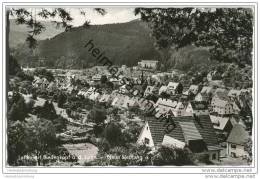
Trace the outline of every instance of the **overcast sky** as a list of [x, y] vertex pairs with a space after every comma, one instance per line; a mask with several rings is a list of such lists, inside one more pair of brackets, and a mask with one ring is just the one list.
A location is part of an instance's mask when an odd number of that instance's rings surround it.
[[[135, 16], [134, 13], [134, 8], [126, 8], [118, 7], [114, 7], [112, 8], [104, 8], [107, 12], [107, 14], [103, 16], [94, 11], [92, 8], [85, 8], [84, 11], [85, 9], [87, 13], [86, 15], [86, 19], [87, 19], [91, 21], [91, 24], [104, 24], [117, 23], [128, 22], [135, 19], [139, 18], [139, 16]], [[85, 18], [79, 13], [79, 9], [70, 9], [72, 16], [74, 19], [73, 25], [78, 26], [78, 25], [82, 25], [85, 20]]]
[[[106, 24], [117, 23], [128, 22], [135, 19], [137, 19], [140, 17], [134, 15], [134, 8], [120, 7], [103, 8], [106, 10], [107, 14], [103, 16], [94, 11], [94, 8], [80, 8], [74, 7], [76, 8], [65, 8], [71, 15], [73, 19], [72, 25], [75, 26], [79, 26], [83, 24], [86, 20], [90, 20], [91, 24]], [[40, 8], [25, 8], [29, 11], [35, 13], [39, 12]], [[86, 16], [81, 15], [79, 11], [83, 10], [86, 12]], [[46, 21], [47, 20], [37, 17], [38, 20], [42, 20]], [[55, 19], [53, 20], [57, 20], [59, 19]], [[46, 8], [49, 9], [51, 8]]]

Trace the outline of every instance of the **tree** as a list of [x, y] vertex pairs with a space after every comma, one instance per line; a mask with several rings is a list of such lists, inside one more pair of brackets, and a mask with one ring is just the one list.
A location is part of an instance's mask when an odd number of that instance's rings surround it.
[[113, 148], [115, 146], [120, 146], [122, 143], [122, 134], [121, 127], [117, 124], [112, 122], [108, 124], [104, 131], [104, 136], [105, 138]]
[[105, 84], [107, 81], [107, 76], [106, 75], [102, 75], [100, 80], [101, 84]]
[[55, 128], [56, 133], [57, 132], [61, 132], [65, 131], [67, 127], [67, 123], [68, 123], [66, 119], [61, 116], [57, 117], [57, 118], [53, 120], [53, 124]]
[[104, 122], [106, 118], [106, 111], [103, 107], [99, 106], [94, 106], [90, 113], [89, 112], [89, 116], [88, 116], [95, 124], [100, 125], [104, 124]]
[[106, 83], [107, 88], [111, 89], [112, 91], [114, 88], [114, 84], [112, 82], [108, 81]]
[[58, 105], [59, 108], [63, 108], [63, 106], [66, 102], [67, 98], [66, 95], [61, 92], [58, 97], [57, 101]]
[[28, 113], [30, 113], [32, 110], [34, 106], [35, 102], [33, 99], [28, 99], [30, 100], [26, 102], [26, 108]]
[[245, 152], [246, 150], [251, 158], [252, 156], [252, 140], [250, 137], [245, 144], [245, 148], [244, 146]]
[[182, 149], [170, 147], [168, 146], [161, 146], [156, 152], [152, 158], [153, 165], [157, 166], [168, 165], [175, 165], [179, 166], [184, 165], [191, 165], [192, 163], [188, 155], [188, 151]]
[[182, 94], [183, 90], [183, 87], [182, 83], [180, 83], [177, 88], [176, 91], [177, 94]]
[[46, 78], [49, 82], [54, 81], [54, 77], [51, 71], [48, 70], [44, 68], [36, 68], [34, 72], [34, 75], [38, 76], [42, 78]]
[[27, 116], [27, 108], [24, 100], [23, 97], [20, 97], [19, 101], [17, 103], [13, 103], [13, 104], [9, 112], [8, 113], [8, 119], [12, 121], [24, 121], [26, 116]]
[[106, 112], [105, 108], [104, 108], [100, 106], [94, 106], [92, 110], [90, 112], [88, 116], [89, 119], [95, 123], [94, 127], [93, 125], [94, 134], [97, 136], [101, 134], [103, 132], [104, 128], [104, 124], [106, 117]]
[[156, 46], [160, 49], [168, 49], [172, 47], [176, 49], [192, 44], [204, 47], [210, 47], [211, 59], [227, 62], [235, 62], [241, 65], [246, 64], [252, 64], [251, 54], [253, 45], [252, 37], [253, 33], [253, 14], [251, 9], [243, 8], [218, 8], [214, 9], [190, 8], [135, 8], [135, 14], [140, 14], [143, 21], [148, 22], [152, 30], [152, 34], [156, 41]]
[[57, 141], [55, 131], [55, 129], [52, 122], [48, 120], [41, 118], [37, 118], [39, 119], [28, 121], [25, 130], [26, 142], [27, 148], [27, 152], [32, 155], [35, 155], [37, 159], [37, 164], [40, 165], [45, 165], [44, 161], [44, 156], [47, 155], [51, 155], [57, 146]]
[[15, 59], [11, 54], [9, 63], [8, 67], [9, 71], [8, 69], [9, 75], [15, 75], [20, 72], [22, 72], [22, 70], [16, 59]]
[[8, 123], [7, 134], [8, 138], [7, 143], [7, 161], [9, 165], [18, 165], [18, 161], [20, 157], [24, 155], [26, 152], [26, 145], [24, 141], [25, 141], [25, 128], [23, 123], [19, 121], [11, 122], [10, 120]]
[[[146, 96], [146, 99], [149, 100], [154, 101], [152, 102], [156, 103], [158, 99], [158, 96], [154, 94], [148, 94], [150, 95]], [[163, 91], [162, 93], [164, 93]]]
[[53, 103], [48, 101], [47, 99], [42, 107], [40, 106], [36, 108], [34, 108], [34, 110], [36, 113], [38, 117], [47, 119], [51, 121], [52, 121], [56, 118], [57, 118], [56, 110], [55, 109]]

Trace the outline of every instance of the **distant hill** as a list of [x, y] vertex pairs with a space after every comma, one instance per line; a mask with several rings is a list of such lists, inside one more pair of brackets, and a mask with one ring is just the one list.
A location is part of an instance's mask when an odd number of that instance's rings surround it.
[[[16, 47], [20, 44], [24, 44], [27, 37], [27, 33], [30, 29], [25, 25], [17, 25], [14, 19], [11, 19], [10, 22], [10, 33], [9, 44], [11, 48]], [[56, 28], [56, 26], [54, 23], [50, 22], [46, 22], [42, 21], [41, 23], [47, 28], [40, 34], [34, 37], [38, 40], [45, 40], [45, 39], [53, 37], [58, 34], [64, 31], [64, 29], [62, 28]]]
[[43, 66], [58, 68], [83, 68], [96, 63], [95, 59], [88, 50], [84, 46], [89, 40], [93, 40], [93, 43], [100, 51], [105, 52], [105, 56], [109, 58], [116, 65], [120, 65], [125, 64], [129, 66], [136, 65], [138, 60], [145, 59], [153, 59], [158, 60], [160, 57], [153, 44], [154, 43], [149, 34], [149, 29], [145, 23], [139, 20], [135, 20], [130, 22], [114, 24], [96, 25], [92, 25], [88, 28], [80, 27], [73, 28], [68, 32], [61, 33], [50, 39], [43, 40], [38, 42], [39, 44], [32, 55], [26, 46], [24, 45], [17, 47], [15, 55], [20, 64], [32, 66], [41, 64]]
[[[38, 47], [32, 52], [26, 45], [22, 44], [15, 46], [14, 55], [18, 61], [23, 66], [29, 66], [34, 67], [41, 66], [45, 66], [49, 68], [85, 68], [96, 64], [96, 60], [84, 45], [90, 40], [93, 40], [93, 44], [107, 57], [112, 61], [114, 65], [120, 65], [124, 64], [130, 66], [136, 65], [139, 60], [146, 59], [160, 60], [160, 56], [158, 52], [154, 47], [154, 42], [150, 35], [150, 30], [146, 23], [139, 20], [135, 20], [130, 22], [125, 23], [98, 25], [92, 25], [87, 29], [83, 27], [77, 27], [68, 32], [63, 32], [49, 39], [38, 41]], [[207, 48], [200, 48], [192, 46], [187, 46], [172, 53], [171, 57], [166, 65], [166, 66], [186, 71], [194, 65], [205, 64], [210, 64], [209, 57], [210, 55]], [[51, 26], [48, 32], [53, 30]], [[20, 27], [21, 34], [23, 32]], [[54, 34], [58, 32], [55, 30]]]

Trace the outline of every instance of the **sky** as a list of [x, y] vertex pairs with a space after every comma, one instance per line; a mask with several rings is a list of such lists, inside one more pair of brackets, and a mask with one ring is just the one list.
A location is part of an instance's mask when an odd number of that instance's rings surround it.
[[74, 20], [73, 25], [78, 26], [78, 25], [82, 25], [85, 22], [85, 18], [87, 20], [90, 20], [91, 24], [106, 24], [117, 23], [128, 22], [135, 19], [139, 18], [139, 16], [135, 16], [133, 10], [134, 12], [134, 8], [129, 8], [115, 7], [113, 8], [103, 8], [106, 10], [107, 14], [103, 16], [94, 11], [93, 8], [85, 8], [83, 9], [87, 12], [86, 17], [86, 18], [81, 16], [79, 12], [79, 9], [73, 8], [75, 9], [69, 9]]
[[[70, 23], [74, 26], [79, 26], [83, 24], [86, 20], [90, 20], [90, 24], [104, 24], [119, 23], [128, 22], [139, 18], [139, 16], [135, 16], [134, 13], [134, 8], [120, 7], [115, 7], [107, 8], [109, 7], [103, 8], [106, 10], [107, 14], [103, 16], [94, 11], [94, 8], [80, 8], [74, 7], [76, 8], [65, 8], [71, 15], [73, 19], [72, 23]], [[29, 11], [35, 13], [39, 12], [40, 8], [25, 8]], [[81, 15], [80, 13], [83, 9], [86, 13], [86, 16]], [[49, 21], [42, 18], [37, 17], [37, 21], [38, 20]], [[57, 19], [50, 19], [53, 20], [59, 20]], [[51, 8], [47, 8], [45, 9], [49, 9]]]

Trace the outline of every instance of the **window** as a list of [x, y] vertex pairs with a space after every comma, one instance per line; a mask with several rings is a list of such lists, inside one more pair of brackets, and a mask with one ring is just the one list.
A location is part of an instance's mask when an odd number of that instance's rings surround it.
[[234, 149], [236, 149], [236, 145], [235, 144], [231, 144], [231, 148]]
[[231, 152], [231, 156], [234, 157], [236, 157], [236, 154], [233, 152]]
[[149, 145], [150, 140], [147, 138], [145, 138], [144, 141], [144, 143]]
[[212, 160], [216, 160], [216, 153], [215, 153], [213, 154], [212, 155]]

